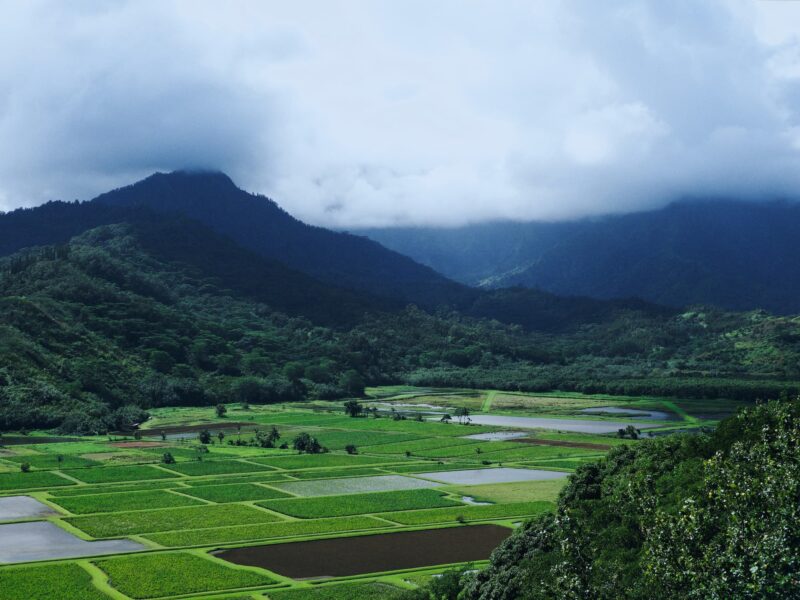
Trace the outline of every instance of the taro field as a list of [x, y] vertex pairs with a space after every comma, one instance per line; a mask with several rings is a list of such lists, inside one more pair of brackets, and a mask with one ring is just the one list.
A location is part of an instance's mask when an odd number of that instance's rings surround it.
[[[416, 410], [422, 404], [453, 412], [461, 405], [469, 414], [509, 417], [516, 406], [522, 416], [541, 418], [546, 406], [554, 418], [603, 423], [620, 421], [618, 411], [594, 411], [604, 403], [588, 398], [519, 397], [485, 392], [427, 391], [383, 390], [370, 405], [381, 405], [364, 416], [346, 416], [340, 403], [315, 403], [312, 410], [295, 406], [241, 407], [231, 403], [225, 418], [217, 418], [212, 408], [170, 408], [153, 410], [151, 419], [136, 433], [53, 440], [46, 431], [29, 433], [26, 442], [0, 449], [0, 600], [193, 599], [398, 598], [418, 583], [454, 565], [470, 563], [480, 567], [497, 545], [525, 520], [550, 511], [570, 472], [584, 463], [600, 460], [615, 445], [634, 442], [612, 432], [602, 433], [478, 423], [463, 414], [446, 419], [433, 408], [423, 416]], [[297, 439], [314, 439], [320, 453], [293, 448]], [[661, 405], [638, 401], [635, 410], [652, 410]], [[658, 429], [657, 421], [643, 419], [640, 425]], [[661, 428], [677, 427], [671, 420]]]

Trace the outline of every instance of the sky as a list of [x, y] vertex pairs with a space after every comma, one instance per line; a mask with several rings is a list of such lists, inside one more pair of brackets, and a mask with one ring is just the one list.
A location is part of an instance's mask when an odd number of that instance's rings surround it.
[[241, 188], [269, 196], [294, 215], [313, 224], [342, 228], [401, 225], [454, 226], [497, 219], [556, 220], [656, 208], [676, 199], [722, 197], [759, 200], [800, 196], [800, 2], [785, 0], [590, 0], [548, 1], [402, 0], [185, 1], [159, 0], [65, 2], [0, 0], [0, 211], [56, 199], [87, 199], [160, 170], [213, 169], [227, 172]]

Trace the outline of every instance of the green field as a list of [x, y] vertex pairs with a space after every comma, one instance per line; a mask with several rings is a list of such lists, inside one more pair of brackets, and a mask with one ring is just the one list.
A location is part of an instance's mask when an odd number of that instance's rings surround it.
[[145, 490], [128, 492], [97, 494], [54, 499], [53, 502], [64, 508], [68, 511], [75, 514], [106, 513], [114, 513], [161, 508], [170, 508], [202, 504], [201, 501], [165, 491], [159, 490]]
[[169, 547], [195, 546], [236, 542], [251, 540], [302, 536], [380, 528], [391, 526], [388, 522], [365, 516], [301, 520], [282, 522], [224, 527], [216, 527], [208, 529], [191, 530], [147, 535], [145, 537], [161, 545]]
[[234, 483], [236, 484], [222, 485], [196, 486], [181, 492], [191, 496], [217, 503], [224, 503], [259, 500], [263, 500], [286, 497], [291, 495], [275, 489], [251, 483]]
[[38, 566], [4, 567], [0, 568], [0, 600], [108, 600], [109, 596], [100, 592], [93, 584], [91, 575], [79, 565], [72, 563], [63, 563]]
[[315, 518], [354, 515], [396, 510], [420, 509], [458, 505], [459, 503], [446, 497], [440, 492], [430, 489], [410, 490], [329, 496], [266, 501], [257, 503], [261, 506], [290, 516], [309, 519]]
[[[429, 579], [442, 569], [435, 566], [411, 572], [404, 580], [391, 576], [361, 576], [358, 581], [296, 582], [260, 569], [234, 566], [208, 554], [218, 548], [356, 535], [367, 532], [407, 530], [469, 522], [507, 524], [552, 511], [564, 480], [477, 485], [445, 485], [413, 477], [418, 473], [494, 467], [501, 463], [572, 470], [603, 455], [603, 448], [633, 442], [609, 436], [533, 431], [528, 435], [557, 445], [467, 439], [466, 435], [497, 431], [501, 428], [377, 418], [352, 418], [341, 415], [338, 403], [320, 403], [336, 412], [315, 412], [279, 405], [252, 408], [248, 412], [232, 409], [234, 417], [254, 424], [205, 448], [196, 438], [158, 441], [158, 448], [129, 439], [84, 438], [78, 441], [27, 445], [0, 450], [0, 494], [13, 495], [27, 492], [69, 513], [44, 517], [74, 533], [98, 539], [131, 537], [150, 552], [83, 559], [61, 559], [42, 565], [0, 565], [0, 600], [97, 600], [103, 598], [171, 598], [227, 600], [258, 598], [314, 598], [336, 600], [393, 598], [400, 589]], [[292, 450], [265, 449], [250, 443], [254, 427], [266, 431], [274, 423], [287, 443], [303, 430], [318, 438], [329, 451], [318, 454], [302, 454]], [[153, 409], [150, 429], [178, 425], [210, 424], [208, 408]], [[428, 400], [455, 401], [463, 396], [452, 391], [443, 398], [429, 391]], [[488, 404], [498, 394], [482, 393], [468, 397]], [[27, 474], [18, 469], [24, 461], [33, 467]], [[169, 452], [178, 463], [159, 462]], [[358, 448], [355, 455], [343, 451], [350, 443]], [[489, 504], [471, 505], [464, 498]]]
[[166, 531], [215, 527], [238, 524], [260, 523], [278, 520], [276, 516], [249, 506], [230, 504], [208, 505], [169, 509], [145, 510], [121, 514], [115, 513], [102, 515], [68, 518], [67, 522], [96, 538], [112, 537]]
[[170, 553], [168, 554], [144, 555], [95, 561], [96, 565], [108, 575], [116, 588], [132, 598], [155, 598], [189, 593], [232, 589], [261, 586], [271, 584], [275, 581], [267, 576], [250, 570], [229, 567], [219, 562], [203, 557], [185, 553]]

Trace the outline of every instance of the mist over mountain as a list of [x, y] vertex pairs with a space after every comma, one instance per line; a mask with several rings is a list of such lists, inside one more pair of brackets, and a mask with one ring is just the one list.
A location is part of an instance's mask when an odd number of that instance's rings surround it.
[[800, 250], [795, 235], [800, 228], [800, 204], [789, 202], [754, 203], [723, 201], [678, 202], [660, 210], [587, 220], [556, 223], [493, 223], [453, 229], [422, 228], [374, 229], [360, 231], [379, 242], [465, 284], [494, 288], [520, 285], [564, 295], [579, 295], [605, 299], [636, 297], [656, 303], [678, 307], [693, 304], [709, 304], [736, 310], [765, 309], [782, 315], [800, 311]]

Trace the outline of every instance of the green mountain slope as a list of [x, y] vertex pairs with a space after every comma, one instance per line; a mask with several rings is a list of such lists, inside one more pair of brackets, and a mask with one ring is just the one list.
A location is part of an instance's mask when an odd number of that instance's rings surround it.
[[757, 313], [741, 314], [699, 310], [682, 314], [594, 301], [563, 301], [553, 297], [529, 310], [532, 317], [563, 324], [557, 329], [527, 329], [450, 310], [428, 312], [326, 285], [245, 250], [194, 221], [140, 216], [127, 222], [93, 229], [60, 246], [34, 248], [0, 259], [0, 429], [61, 425], [70, 431], [101, 431], [141, 417], [136, 408], [170, 405], [199, 405], [236, 400], [264, 402], [357, 394], [362, 384], [408, 383], [534, 390], [560, 389], [754, 398], [793, 388], [800, 377], [800, 321]]

